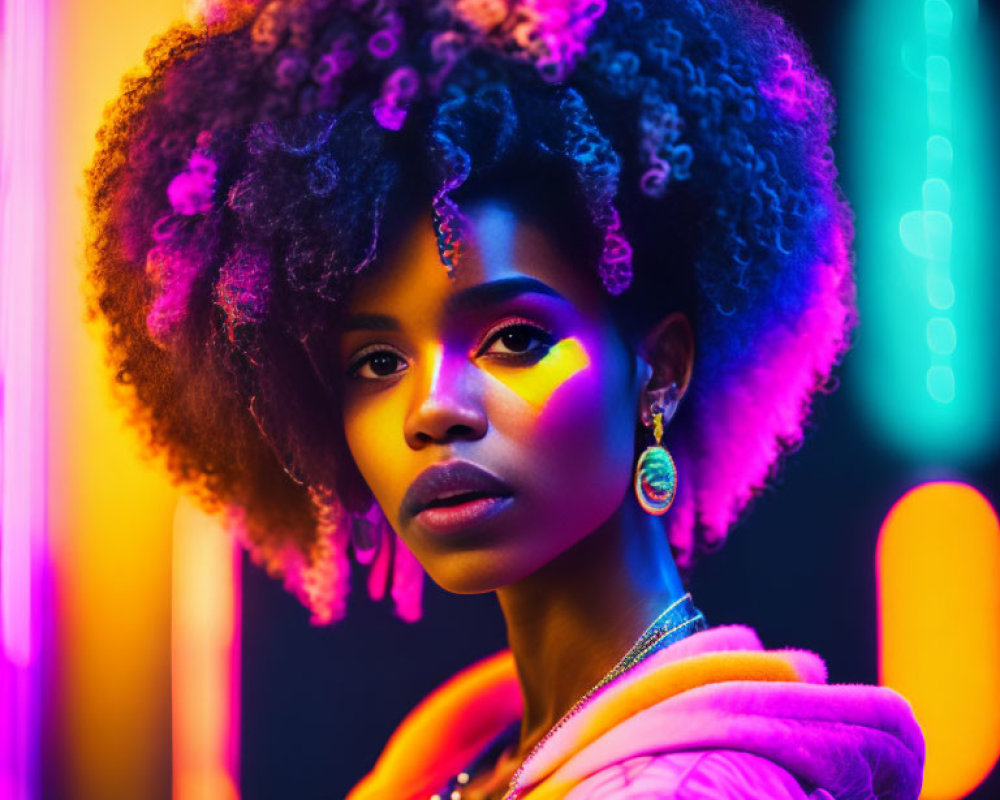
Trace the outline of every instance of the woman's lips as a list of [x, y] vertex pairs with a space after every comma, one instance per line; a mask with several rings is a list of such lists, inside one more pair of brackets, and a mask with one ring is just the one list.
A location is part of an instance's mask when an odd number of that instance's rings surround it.
[[513, 490], [500, 478], [486, 468], [468, 461], [454, 460], [433, 465], [421, 472], [407, 490], [400, 505], [400, 518], [404, 523], [426, 509], [462, 505], [463, 501], [487, 497], [502, 497], [514, 494]]
[[509, 506], [513, 499], [511, 496], [478, 496], [457, 504], [429, 506], [418, 512], [415, 518], [425, 527], [435, 532], [446, 533], [461, 530], [478, 524], [496, 515]]

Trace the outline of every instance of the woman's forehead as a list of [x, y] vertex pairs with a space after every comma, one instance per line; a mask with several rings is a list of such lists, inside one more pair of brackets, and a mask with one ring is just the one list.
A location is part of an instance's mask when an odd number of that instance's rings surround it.
[[[466, 304], [455, 299], [475, 296], [477, 292], [466, 291], [487, 284], [503, 284], [507, 287], [493, 293], [498, 299], [518, 288], [563, 298], [581, 309], [592, 308], [601, 301], [596, 279], [588, 280], [587, 265], [573, 263], [544, 225], [520, 213], [508, 202], [494, 198], [463, 205], [463, 248], [454, 279], [450, 279], [442, 262], [433, 226], [426, 217], [411, 224], [384, 263], [370, 273], [359, 275], [348, 304], [349, 313], [393, 313], [402, 318], [438, 318], [446, 311], [457, 310]], [[478, 293], [481, 298], [490, 293]]]

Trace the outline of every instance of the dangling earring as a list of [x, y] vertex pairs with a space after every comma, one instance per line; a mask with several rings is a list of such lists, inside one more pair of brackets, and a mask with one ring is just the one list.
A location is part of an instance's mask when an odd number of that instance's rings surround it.
[[661, 444], [664, 426], [672, 417], [678, 405], [678, 385], [672, 382], [666, 387], [648, 392], [652, 397], [650, 408], [655, 445], [647, 447], [639, 458], [635, 472], [634, 487], [639, 504], [646, 512], [657, 516], [666, 513], [672, 504], [676, 493], [676, 467], [670, 454]]

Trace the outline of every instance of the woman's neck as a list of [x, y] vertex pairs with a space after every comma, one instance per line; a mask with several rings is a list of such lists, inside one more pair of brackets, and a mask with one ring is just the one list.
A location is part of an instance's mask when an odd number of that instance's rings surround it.
[[585, 694], [606, 675], [665, 607], [685, 594], [669, 548], [662, 521], [643, 512], [630, 492], [616, 513], [599, 528], [544, 567], [518, 583], [496, 591], [506, 621], [508, 640], [515, 659], [524, 702], [524, 709], [518, 751], [511, 759], [519, 762], [558, 720]]

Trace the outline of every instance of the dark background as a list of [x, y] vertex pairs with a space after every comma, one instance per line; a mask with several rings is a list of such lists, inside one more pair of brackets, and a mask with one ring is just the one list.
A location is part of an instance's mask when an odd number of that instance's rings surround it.
[[[342, 798], [372, 765], [390, 734], [408, 711], [434, 687], [471, 662], [505, 646], [503, 621], [493, 595], [453, 597], [426, 580], [423, 620], [411, 626], [392, 617], [388, 605], [368, 602], [361, 569], [356, 569], [348, 620], [334, 627], [311, 627], [305, 610], [282, 586], [244, 559], [241, 783], [244, 800]], [[878, 528], [894, 501], [922, 479], [909, 464], [883, 449], [859, 421], [857, 403], [847, 387], [815, 401], [812, 427], [801, 450], [787, 461], [776, 488], [759, 499], [748, 518], [732, 531], [724, 549], [701, 566], [689, 589], [711, 625], [739, 622], [755, 627], [766, 647], [792, 646], [814, 650], [826, 659], [831, 683], [878, 683], [874, 552]], [[845, 78], [842, 28], [846, 3], [829, 0], [771, 2], [799, 28], [838, 97]], [[1000, 506], [1000, 455], [976, 471], [953, 472], [944, 477], [968, 482], [983, 492], [995, 508]], [[1000, 768], [968, 798], [983, 800], [1000, 798]], [[979, 3], [983, 23], [996, 31], [996, 3]], [[850, 198], [853, 176], [841, 161], [842, 186]], [[845, 385], [851, 381], [852, 362], [849, 353], [839, 374]]]

